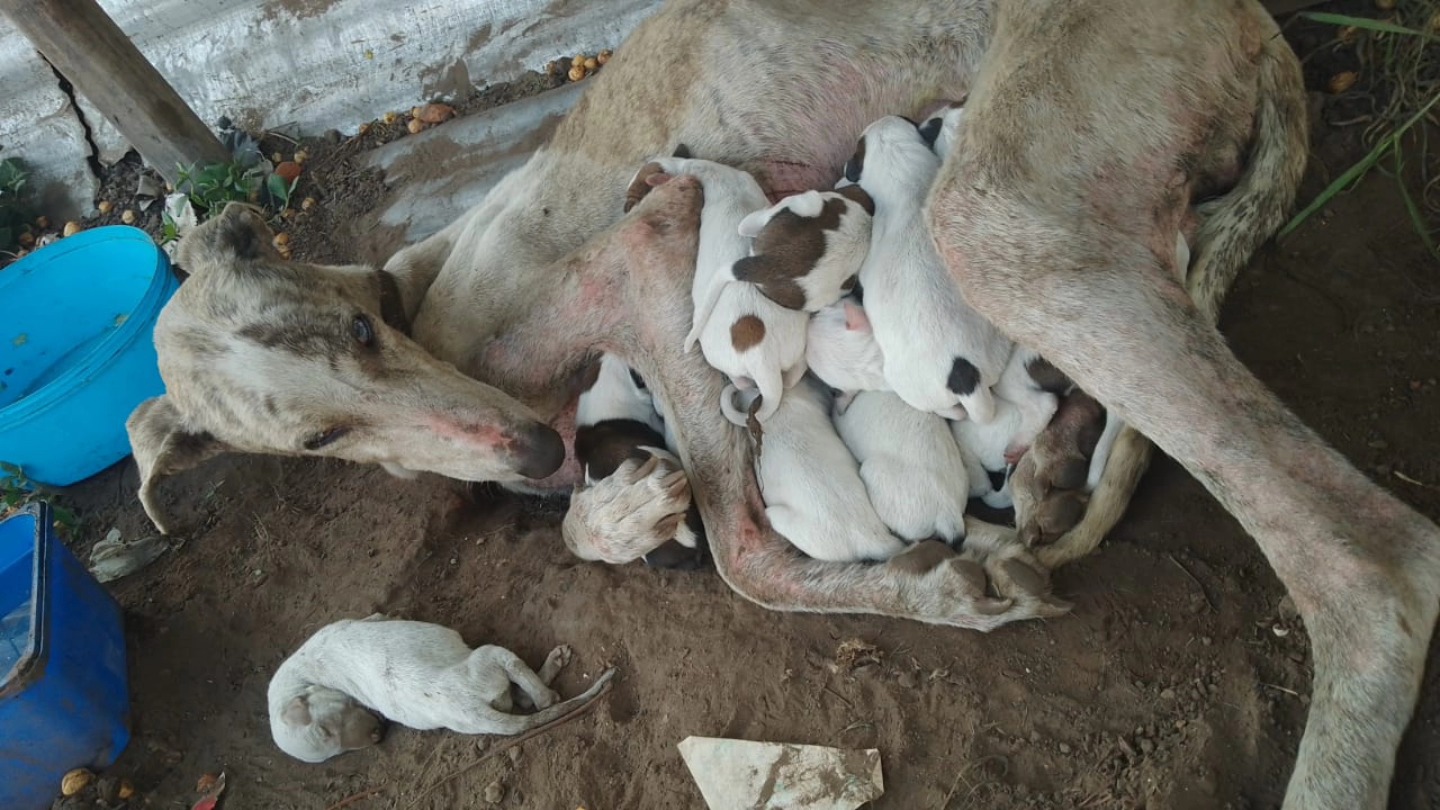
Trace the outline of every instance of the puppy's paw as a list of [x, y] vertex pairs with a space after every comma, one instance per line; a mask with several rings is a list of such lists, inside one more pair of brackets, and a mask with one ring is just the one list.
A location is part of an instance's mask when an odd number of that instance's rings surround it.
[[567, 645], [560, 645], [550, 651], [537, 674], [546, 685], [551, 684], [561, 671], [570, 664], [573, 659], [573, 649]]
[[576, 491], [562, 526], [562, 534], [568, 547], [582, 559], [619, 564], [635, 561], [677, 536], [692, 501], [688, 479], [677, 458], [664, 449], [646, 447], [646, 460], [628, 459], [611, 475]]

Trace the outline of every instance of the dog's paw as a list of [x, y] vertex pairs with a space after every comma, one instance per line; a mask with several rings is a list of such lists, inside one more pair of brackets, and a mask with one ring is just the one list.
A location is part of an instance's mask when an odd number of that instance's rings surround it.
[[621, 564], [639, 559], [678, 535], [692, 500], [688, 479], [677, 458], [664, 449], [646, 447], [646, 460], [628, 459], [608, 477], [579, 488], [572, 496], [571, 505], [562, 525], [562, 534], [568, 547], [582, 559]]
[[547, 656], [538, 673], [541, 680], [547, 685], [551, 684], [561, 671], [571, 663], [574, 654], [572, 648], [567, 645], [560, 645], [553, 649]]
[[1071, 605], [1051, 595], [1048, 574], [1012, 539], [1002, 546], [975, 544], [958, 554], [939, 541], [920, 542], [886, 563], [898, 572], [920, 580], [912, 585], [917, 615], [947, 624], [988, 630], [1013, 621], [1052, 617], [1069, 612]]

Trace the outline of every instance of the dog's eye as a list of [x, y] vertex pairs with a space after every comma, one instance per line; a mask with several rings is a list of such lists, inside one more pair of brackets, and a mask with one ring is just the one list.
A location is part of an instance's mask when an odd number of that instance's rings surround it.
[[312, 436], [303, 443], [306, 450], [318, 450], [334, 442], [349, 432], [349, 428], [343, 427], [331, 427]]
[[357, 342], [366, 347], [373, 347], [376, 339], [374, 328], [372, 323], [367, 315], [362, 314], [355, 316], [352, 322], [351, 329], [352, 335]]

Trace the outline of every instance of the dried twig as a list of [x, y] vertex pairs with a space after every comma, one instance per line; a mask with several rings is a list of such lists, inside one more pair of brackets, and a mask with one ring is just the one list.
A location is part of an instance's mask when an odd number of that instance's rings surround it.
[[384, 790], [384, 786], [374, 788], [355, 794], [329, 806], [326, 810], [339, 810], [364, 799], [378, 794]]
[[1212, 612], [1218, 612], [1218, 610], [1210, 598], [1203, 584], [1182, 564], [1172, 555], [1166, 554], [1167, 558], [1179, 568], [1191, 581], [1195, 583], [1206, 603], [1210, 608]]

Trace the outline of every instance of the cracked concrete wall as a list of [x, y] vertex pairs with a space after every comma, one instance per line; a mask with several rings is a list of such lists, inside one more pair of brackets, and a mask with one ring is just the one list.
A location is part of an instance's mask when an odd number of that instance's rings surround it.
[[[660, 0], [418, 0], [402, 3], [373, 0], [100, 0], [103, 7], [205, 122], [213, 124], [222, 114], [249, 128], [295, 127], [308, 133], [333, 128], [346, 132], [388, 110], [401, 110], [429, 100], [467, 95], [473, 87], [509, 80], [560, 55], [616, 46], [639, 22], [659, 7]], [[89, 209], [93, 196], [83, 132], [50, 70], [21, 35], [0, 18], [0, 156], [19, 156], [32, 166], [51, 197], [63, 196], [74, 211]], [[129, 148], [124, 139], [81, 94], [80, 103], [104, 162], [114, 162]]]

